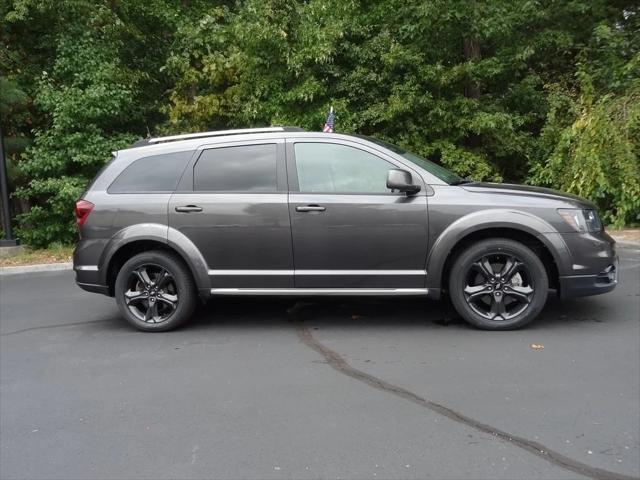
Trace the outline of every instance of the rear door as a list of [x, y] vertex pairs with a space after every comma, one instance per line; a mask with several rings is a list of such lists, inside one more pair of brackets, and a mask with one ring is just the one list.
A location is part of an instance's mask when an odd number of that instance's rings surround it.
[[[420, 176], [384, 153], [359, 143], [333, 139], [325, 140], [305, 139], [288, 141], [287, 156], [290, 187], [289, 203], [296, 274], [295, 288], [423, 288], [425, 283], [425, 267], [428, 234], [427, 205], [423, 182]], [[386, 186], [387, 170], [398, 168], [411, 171], [414, 183], [422, 185], [422, 191], [415, 195], [391, 192]]]
[[293, 288], [293, 262], [291, 244], [290, 222], [287, 204], [284, 139], [270, 139], [248, 143], [232, 142], [201, 148], [187, 169], [169, 203], [169, 224], [192, 240], [207, 261], [212, 288]]

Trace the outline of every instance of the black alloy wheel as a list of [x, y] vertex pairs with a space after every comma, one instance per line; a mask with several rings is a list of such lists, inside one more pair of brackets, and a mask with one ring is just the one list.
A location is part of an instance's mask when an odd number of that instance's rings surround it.
[[525, 263], [516, 256], [499, 252], [495, 252], [480, 257], [468, 269], [465, 276], [466, 280], [464, 289], [465, 299], [470, 308], [480, 315], [492, 321], [508, 320], [524, 312], [530, 305], [535, 289], [531, 274]]
[[153, 264], [143, 264], [130, 273], [127, 284], [127, 289], [124, 293], [126, 303], [130, 312], [142, 321], [149, 323], [160, 323], [164, 321], [177, 309], [179, 302], [177, 287], [173, 275], [162, 266]]
[[449, 279], [449, 291], [453, 305], [460, 315], [468, 322], [482, 329], [493, 330], [505, 330], [518, 328], [535, 319], [544, 306], [548, 292], [548, 279], [545, 267], [540, 259], [529, 247], [513, 240], [496, 238], [481, 241], [468, 247], [455, 259]]
[[142, 331], [165, 331], [173, 329], [188, 319], [194, 310], [197, 303], [197, 291], [190, 271], [182, 259], [173, 252], [158, 250], [138, 254], [129, 259], [121, 268], [117, 276], [114, 289], [117, 303], [121, 313], [130, 324]]

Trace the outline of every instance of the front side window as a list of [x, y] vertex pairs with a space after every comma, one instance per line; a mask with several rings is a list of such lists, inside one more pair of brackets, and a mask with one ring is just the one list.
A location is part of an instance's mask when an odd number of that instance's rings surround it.
[[421, 167], [436, 177], [450, 185], [457, 185], [465, 183], [469, 183], [469, 181], [462, 178], [456, 174], [441, 166], [431, 161], [417, 155], [398, 146], [375, 138], [362, 135], [357, 135], [360, 137], [370, 141], [388, 149], [395, 153], [400, 155], [411, 162]]
[[187, 151], [158, 155], [154, 155], [138, 159], [128, 166], [112, 183], [108, 189], [108, 193], [130, 193], [173, 192], [193, 152]]
[[360, 149], [341, 144], [319, 143], [295, 143], [295, 150], [296, 165], [300, 192], [319, 193], [389, 193], [386, 183], [388, 171], [397, 167], [383, 159]]
[[276, 144], [253, 145], [224, 147], [205, 150], [200, 157], [194, 167], [194, 191], [256, 192], [277, 192], [277, 148]]

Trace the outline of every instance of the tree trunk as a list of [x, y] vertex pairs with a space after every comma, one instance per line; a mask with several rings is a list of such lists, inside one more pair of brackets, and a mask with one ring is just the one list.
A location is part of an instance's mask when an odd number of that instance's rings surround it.
[[[480, 43], [478, 37], [463, 37], [463, 52], [465, 60], [468, 62], [474, 63], [481, 59]], [[469, 76], [467, 76], [464, 88], [464, 93], [465, 97], [477, 100], [480, 100], [480, 87], [478, 83]], [[469, 133], [465, 140], [465, 144], [470, 147], [477, 147], [482, 144], [480, 136], [474, 133]]]
[[[480, 43], [477, 38], [465, 38], [463, 40], [463, 52], [465, 60], [473, 62], [477, 61], [481, 59]], [[480, 99], [480, 88], [477, 82], [468, 77], [465, 86], [465, 95], [467, 98]]]

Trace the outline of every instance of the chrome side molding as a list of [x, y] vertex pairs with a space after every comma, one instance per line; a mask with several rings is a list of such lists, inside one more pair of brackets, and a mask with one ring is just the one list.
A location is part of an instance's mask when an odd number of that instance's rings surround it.
[[356, 288], [270, 288], [263, 289], [253, 288], [211, 288], [211, 295], [254, 295], [259, 296], [264, 295], [301, 296], [299, 295], [318, 296], [425, 296], [430, 293], [427, 288], [400, 288], [396, 289], [388, 288], [372, 288], [368, 289]]
[[426, 271], [422, 270], [331, 270], [248, 270], [237, 270], [215, 269], [209, 269], [207, 275], [214, 276], [246, 276], [244, 275], [259, 276], [286, 275], [327, 275], [351, 275], [355, 276], [360, 275], [387, 275], [402, 276], [406, 275], [411, 276], [415, 275], [420, 276], [426, 276]]

